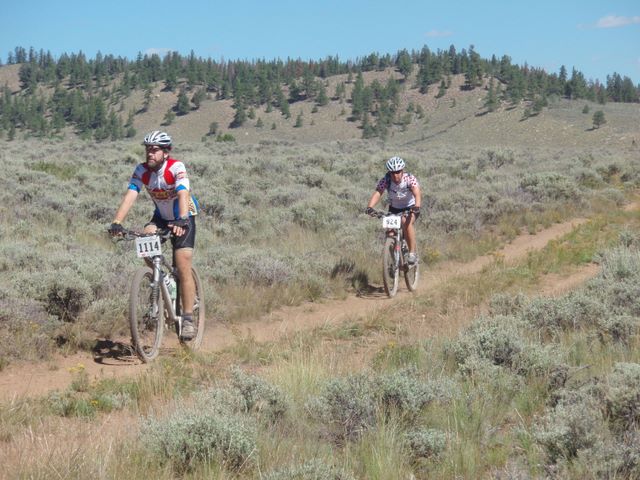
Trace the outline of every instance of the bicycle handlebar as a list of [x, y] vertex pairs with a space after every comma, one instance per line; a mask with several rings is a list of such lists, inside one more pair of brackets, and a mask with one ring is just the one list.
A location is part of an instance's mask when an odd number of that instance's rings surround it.
[[399, 213], [394, 213], [377, 210], [373, 210], [373, 212], [369, 215], [376, 218], [382, 218], [386, 216], [398, 215], [401, 216], [406, 217], [412, 212], [409, 210], [404, 211]]
[[119, 238], [126, 240], [131, 240], [138, 237], [147, 237], [156, 235], [165, 240], [170, 238], [173, 234], [172, 229], [168, 228], [160, 228], [154, 233], [148, 233], [127, 229], [123, 229], [123, 234]]

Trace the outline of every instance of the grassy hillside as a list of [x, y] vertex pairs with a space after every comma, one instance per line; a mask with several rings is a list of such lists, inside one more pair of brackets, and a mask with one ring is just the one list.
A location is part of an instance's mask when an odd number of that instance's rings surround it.
[[[587, 147], [608, 144], [627, 146], [640, 141], [637, 103], [609, 103], [602, 105], [584, 100], [572, 101], [553, 95], [546, 98], [549, 105], [539, 115], [529, 116], [525, 113], [531, 109], [531, 100], [518, 101], [515, 105], [502, 99], [495, 112], [488, 113], [485, 105], [490, 77], [487, 73], [477, 87], [469, 90], [466, 86], [464, 74], [447, 76], [448, 87], [441, 96], [437, 84], [431, 84], [425, 94], [419, 90], [418, 68], [414, 65], [413, 72], [405, 79], [395, 67], [362, 72], [365, 85], [371, 86], [374, 81], [384, 86], [389, 79], [394, 79], [400, 89], [394, 123], [386, 140], [394, 144], [412, 144], [426, 140], [455, 146], [495, 145], [549, 145], [573, 147]], [[323, 85], [329, 98], [329, 103], [320, 107], [314, 98], [290, 103], [290, 118], [285, 117], [280, 110], [264, 105], [247, 107], [249, 117], [241, 127], [231, 128], [234, 117], [234, 99], [219, 100], [215, 92], [209, 92], [197, 110], [192, 104], [189, 114], [176, 116], [170, 125], [162, 126], [180, 142], [214, 141], [217, 134], [230, 134], [238, 144], [250, 144], [262, 141], [287, 141], [309, 143], [353, 140], [363, 138], [362, 122], [353, 120], [351, 100], [354, 84], [353, 75], [343, 74], [314, 79]], [[138, 136], [163, 125], [166, 112], [176, 107], [180, 88], [168, 91], [162, 81], [150, 83], [150, 102], [145, 109], [145, 91], [139, 87], [124, 95], [114, 93], [123, 80], [120, 74], [97, 89], [94, 94], [105, 98], [105, 107], [124, 120], [133, 112], [133, 124]], [[19, 77], [20, 64], [0, 66], [0, 87], [6, 86], [13, 95], [24, 94]], [[603, 110], [608, 127], [600, 131], [593, 129], [593, 112]], [[47, 99], [53, 94], [53, 87], [43, 83], [37, 90]], [[73, 128], [67, 127], [60, 134], [69, 140], [75, 136]], [[495, 80], [497, 93], [506, 90], [508, 85]], [[215, 122], [218, 126], [216, 134], [209, 137], [210, 125]], [[339, 96], [335, 96], [338, 85], [344, 85], [344, 92]], [[21, 137], [33, 134], [19, 129], [16, 133]], [[182, 78], [179, 83], [181, 88], [188, 86]], [[284, 94], [288, 94], [290, 87], [283, 85]], [[589, 113], [582, 113], [586, 105]]]
[[[361, 213], [390, 154], [401, 154], [423, 185], [425, 214], [420, 224], [420, 255], [426, 263], [450, 258], [468, 260], [514, 237], [523, 227], [534, 233], [541, 226], [576, 215], [586, 215], [621, 204], [638, 183], [638, 147], [632, 144], [638, 123], [632, 118], [639, 113], [622, 104], [608, 110], [608, 123], [598, 130], [588, 131], [577, 104], [564, 103], [522, 123], [511, 118], [513, 110], [482, 116], [467, 116], [453, 128], [446, 127], [458, 121], [455, 114], [428, 111], [443, 133], [430, 138], [403, 141], [399, 133], [386, 142], [356, 140], [306, 143], [283, 140], [238, 145], [208, 141], [186, 142], [171, 130], [178, 145], [173, 154], [187, 163], [203, 214], [199, 217], [197, 263], [203, 272], [209, 294], [209, 311], [225, 323], [254, 317], [279, 305], [334, 296], [378, 281], [378, 225]], [[126, 278], [136, 262], [126, 245], [112, 243], [105, 234], [135, 164], [141, 160], [143, 150], [138, 140], [96, 144], [75, 139], [35, 139], [5, 142], [0, 157], [17, 180], [8, 183], [7, 200], [1, 205], [4, 231], [1, 247], [6, 275], [0, 280], [2, 319], [0, 327], [9, 334], [0, 349], [2, 358], [45, 356], [58, 344], [67, 347], [89, 346], [97, 333], [102, 337], [127, 334], [124, 321]], [[150, 216], [151, 202], [143, 195], [127, 223], [132, 226], [141, 226]], [[500, 143], [494, 130], [511, 126]], [[472, 96], [456, 102], [462, 109]]]
[[[185, 161], [203, 211], [198, 219], [196, 264], [204, 281], [210, 322], [239, 325], [284, 305], [327, 302], [379, 286], [381, 233], [377, 223], [362, 212], [389, 155], [401, 155], [421, 183], [425, 198], [418, 234], [423, 271], [444, 260], [468, 261], [495, 250], [523, 232], [533, 234], [557, 222], [581, 216], [592, 219], [567, 237], [511, 266], [497, 261], [477, 274], [456, 276], [425, 293], [341, 325], [327, 326], [264, 344], [250, 342], [216, 353], [165, 355], [141, 376], [124, 380], [89, 378], [81, 365], [73, 370], [74, 382], [42, 397], [0, 403], [0, 461], [8, 478], [325, 478], [329, 479], [446, 478], [638, 478], [640, 472], [637, 280], [640, 276], [638, 214], [621, 210], [636, 195], [640, 180], [640, 112], [636, 105], [554, 101], [538, 115], [523, 120], [525, 105], [484, 114], [484, 88], [462, 91], [457, 77], [444, 97], [418, 94], [408, 81], [401, 94], [401, 109], [412, 115], [406, 128], [396, 124], [387, 140], [364, 140], [355, 123], [348, 120], [349, 106], [335, 100], [311, 114], [312, 103], [294, 103], [288, 121], [278, 113], [255, 112], [265, 127], [249, 124], [231, 131], [236, 142], [219, 142], [204, 136], [213, 120], [226, 132], [233, 113], [227, 101], [206, 100], [200, 110], [181, 117], [165, 129], [176, 139], [175, 157]], [[142, 160], [141, 133], [158, 127], [173, 95], [158, 90], [148, 112], [135, 117], [136, 139], [97, 143], [82, 140], [67, 132], [61, 137], [0, 139], [0, 160], [10, 174], [0, 208], [0, 371], [10, 364], [33, 360], [36, 369], [56, 368], [56, 354], [93, 349], [99, 340], [127, 340], [126, 305], [130, 274], [139, 264], [129, 244], [113, 242], [105, 233], [136, 163]], [[554, 299], [522, 295], [522, 290], [536, 291], [548, 272], [561, 273], [595, 261], [602, 269], [597, 278], [580, 290]], [[151, 201], [143, 193], [126, 224], [140, 227], [151, 215]], [[444, 322], [471, 327], [453, 331], [450, 338], [433, 337], [427, 325]], [[592, 130], [592, 112], [603, 109], [608, 123]], [[476, 310], [484, 304], [484, 316], [455, 323], [454, 318]], [[15, 65], [0, 68], [9, 86], [15, 81]], [[124, 111], [141, 105], [135, 94], [125, 101]], [[396, 72], [368, 72], [369, 82]], [[294, 127], [299, 110], [303, 110], [303, 126]]]

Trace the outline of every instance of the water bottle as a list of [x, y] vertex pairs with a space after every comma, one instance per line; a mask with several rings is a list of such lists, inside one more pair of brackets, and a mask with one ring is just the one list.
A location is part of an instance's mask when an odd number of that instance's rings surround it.
[[175, 303], [177, 295], [177, 288], [175, 280], [171, 274], [168, 274], [164, 276], [164, 282], [167, 287], [172, 304], [175, 309]]

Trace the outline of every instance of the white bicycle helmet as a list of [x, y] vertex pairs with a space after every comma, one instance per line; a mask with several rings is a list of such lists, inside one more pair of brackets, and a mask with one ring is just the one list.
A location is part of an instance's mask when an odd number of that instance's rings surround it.
[[389, 172], [396, 172], [404, 169], [405, 167], [405, 163], [403, 159], [401, 157], [397, 156], [392, 156], [386, 163], [386, 167]]
[[171, 137], [167, 133], [160, 131], [154, 131], [147, 134], [144, 138], [143, 145], [148, 146], [159, 146], [163, 148], [170, 148], [172, 144]]

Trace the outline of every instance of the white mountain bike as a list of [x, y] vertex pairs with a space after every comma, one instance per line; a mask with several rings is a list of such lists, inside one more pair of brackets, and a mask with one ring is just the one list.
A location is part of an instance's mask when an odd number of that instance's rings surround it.
[[412, 292], [416, 290], [418, 284], [419, 274], [419, 266], [418, 262], [411, 264], [408, 261], [409, 250], [403, 234], [402, 225], [402, 217], [408, 217], [409, 212], [404, 212], [400, 214], [396, 214], [380, 211], [374, 211], [371, 215], [382, 220], [382, 227], [386, 230], [386, 235], [383, 249], [382, 260], [382, 271], [384, 290], [389, 297], [395, 296], [397, 292], [399, 281], [399, 275], [402, 270], [407, 288]]
[[151, 262], [152, 266], [141, 266], [134, 273], [130, 289], [129, 308], [129, 321], [133, 346], [139, 358], [145, 363], [154, 360], [160, 352], [164, 329], [174, 330], [183, 346], [193, 350], [199, 349], [202, 341], [205, 327], [205, 307], [203, 286], [196, 270], [191, 268], [196, 291], [193, 309], [193, 321], [197, 334], [192, 340], [186, 341], [181, 338], [182, 324], [180, 286], [179, 280], [175, 267], [169, 265], [162, 253], [161, 244], [173, 235], [169, 229], [161, 229], [155, 234], [144, 234], [125, 229], [123, 239], [134, 240], [137, 256]]

